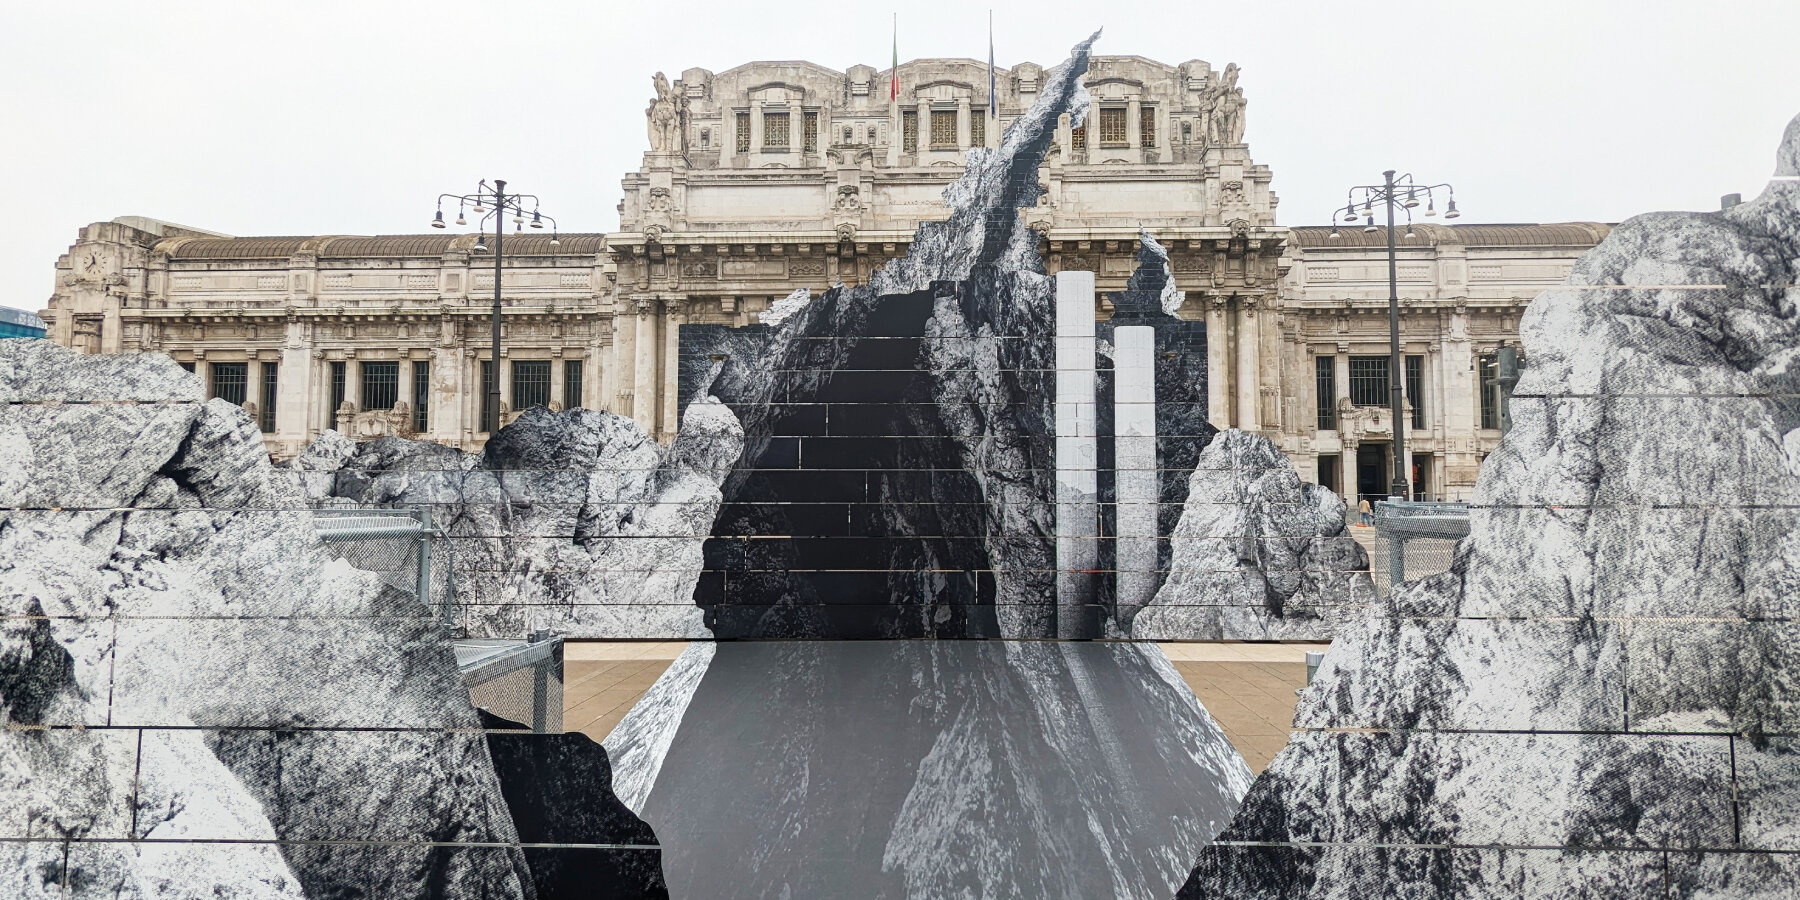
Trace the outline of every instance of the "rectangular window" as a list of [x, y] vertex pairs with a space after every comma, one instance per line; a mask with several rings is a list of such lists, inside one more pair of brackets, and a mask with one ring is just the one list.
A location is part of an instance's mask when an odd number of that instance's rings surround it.
[[215, 362], [208, 365], [211, 382], [211, 396], [240, 406], [246, 401], [247, 373], [248, 364], [243, 362]]
[[258, 415], [259, 429], [264, 433], [273, 433], [275, 429], [275, 413], [278, 383], [278, 362], [262, 362], [261, 367], [261, 385]]
[[803, 116], [804, 120], [804, 141], [803, 148], [804, 152], [812, 153], [817, 151], [818, 145], [819, 114], [815, 112], [805, 112]]
[[494, 399], [496, 371], [492, 360], [485, 360], [480, 362], [482, 388], [481, 393], [481, 418], [478, 428], [485, 432], [491, 417], [495, 414], [493, 403]]
[[749, 113], [737, 113], [735, 117], [736, 130], [735, 135], [735, 153], [747, 153], [750, 149], [751, 131]]
[[1499, 419], [1500, 397], [1501, 388], [1497, 381], [1498, 375], [1497, 356], [1493, 354], [1484, 354], [1479, 356], [1478, 372], [1478, 389], [1480, 401], [1480, 429], [1498, 429], [1500, 425]]
[[1390, 402], [1389, 389], [1389, 358], [1385, 356], [1351, 356], [1349, 360], [1349, 391], [1352, 402], [1358, 406], [1386, 406]]
[[346, 363], [342, 361], [331, 361], [330, 368], [329, 405], [327, 411], [328, 418], [333, 424], [338, 412], [345, 400], [346, 386]]
[[1156, 125], [1156, 111], [1154, 106], [1145, 105], [1140, 108], [1139, 116], [1140, 120], [1140, 145], [1145, 148], [1152, 148], [1156, 147], [1157, 130]]
[[550, 398], [550, 360], [518, 360], [512, 362], [512, 390], [513, 410], [521, 411], [530, 407], [548, 405]]
[[1405, 377], [1404, 389], [1412, 405], [1412, 428], [1423, 430], [1426, 426], [1424, 379], [1424, 356], [1409, 355], [1404, 357]]
[[918, 141], [918, 120], [916, 110], [902, 111], [902, 152], [916, 152]]
[[1316, 400], [1317, 430], [1322, 431], [1336, 430], [1337, 426], [1335, 410], [1336, 396], [1335, 371], [1335, 356], [1320, 355], [1315, 357], [1316, 379]]
[[392, 409], [398, 400], [398, 363], [391, 361], [369, 361], [360, 363], [361, 387], [361, 407], [363, 411]]
[[1081, 151], [1087, 149], [1086, 132], [1086, 123], [1078, 126], [1073, 126], [1071, 130], [1071, 149], [1075, 151]]
[[565, 376], [563, 405], [565, 409], [577, 409], [583, 407], [583, 386], [582, 382], [583, 372], [583, 362], [579, 360], [569, 360], [564, 362]]
[[1102, 146], [1127, 144], [1128, 134], [1126, 126], [1127, 110], [1122, 107], [1104, 107], [1099, 110], [1099, 140]]
[[790, 146], [789, 135], [789, 115], [785, 113], [768, 113], [763, 113], [764, 149], [785, 149]]
[[422, 360], [412, 361], [413, 383], [413, 431], [423, 434], [429, 431], [430, 421], [429, 416], [431, 391], [430, 386], [430, 362]]
[[930, 114], [931, 138], [931, 146], [935, 148], [955, 147], [957, 143], [957, 114], [955, 110], [932, 110]]
[[970, 142], [973, 147], [981, 147], [986, 145], [986, 127], [987, 109], [971, 109]]

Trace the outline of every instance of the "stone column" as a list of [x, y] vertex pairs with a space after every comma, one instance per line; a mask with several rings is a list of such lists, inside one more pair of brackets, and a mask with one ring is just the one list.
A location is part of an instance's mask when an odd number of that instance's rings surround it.
[[[763, 115], [764, 109], [760, 102], [752, 101], [750, 112], [750, 138], [749, 159], [754, 160], [764, 149], [763, 143], [764, 131]], [[759, 167], [753, 160], [748, 166], [754, 168]]]
[[[1141, 101], [1133, 99], [1127, 102], [1127, 113], [1126, 126], [1128, 147], [1135, 152], [1141, 150], [1141, 132], [1140, 128], [1141, 106]], [[1139, 162], [1140, 158], [1132, 161]]]
[[1093, 571], [1098, 567], [1097, 432], [1095, 389], [1095, 273], [1066, 270], [1057, 274], [1055, 434], [1057, 567], [1057, 637], [1064, 639], [1091, 638], [1091, 607], [1095, 598]]
[[902, 116], [897, 98], [891, 98], [889, 104], [888, 141], [886, 150], [887, 166], [891, 168], [898, 165], [903, 131]]
[[466, 356], [459, 347], [439, 345], [431, 350], [431, 383], [428, 388], [431, 407], [429, 411], [429, 435], [435, 438], [448, 440], [461, 447], [466, 418], [462, 398], [473, 392], [466, 389]]
[[319, 367], [306, 340], [306, 325], [298, 320], [286, 323], [284, 341], [277, 373], [277, 390], [275, 417], [275, 436], [278, 440], [307, 442], [312, 436], [308, 427], [309, 399], [318, 395], [310, 390]]
[[396, 403], [405, 403], [410, 411], [414, 404], [412, 362], [409, 350], [402, 348], [397, 358], [396, 370], [397, 368]]
[[[355, 410], [362, 411], [361, 401], [362, 397], [361, 386], [361, 361], [351, 353], [346, 353], [345, 364], [345, 376], [344, 399], [350, 403]], [[334, 409], [329, 412], [334, 421], [338, 411]]]
[[789, 117], [789, 142], [788, 153], [792, 159], [789, 164], [795, 168], [802, 168], [805, 142], [805, 117], [803, 107], [798, 99], [790, 100], [787, 108]]
[[549, 401], [558, 408], [565, 408], [563, 403], [565, 382], [564, 377], [564, 366], [561, 348], [555, 348], [550, 361], [550, 392]]
[[1340, 455], [1341, 488], [1340, 495], [1354, 511], [1359, 498], [1356, 461], [1358, 445], [1354, 440], [1346, 439], [1341, 441], [1342, 448]]
[[1245, 431], [1254, 431], [1260, 427], [1260, 395], [1257, 375], [1260, 369], [1260, 335], [1254, 298], [1244, 297], [1238, 299], [1237, 324], [1237, 356], [1234, 377], [1236, 397], [1236, 427]]
[[657, 353], [655, 300], [639, 300], [636, 307], [637, 311], [636, 333], [634, 343], [633, 376], [634, 380], [632, 417], [647, 433], [654, 434], [656, 426], [656, 361]]
[[1206, 305], [1208, 372], [1208, 414], [1211, 424], [1222, 430], [1233, 426], [1231, 396], [1231, 375], [1228, 351], [1230, 338], [1225, 298], [1214, 295]]
[[661, 359], [661, 377], [660, 403], [661, 421], [657, 439], [672, 442], [679, 425], [679, 326], [686, 321], [686, 301], [665, 302], [666, 316], [663, 325], [664, 344]]
[[1157, 587], [1159, 485], [1157, 467], [1155, 409], [1155, 331], [1150, 326], [1119, 326], [1114, 333], [1114, 441], [1116, 492], [1115, 591], [1121, 630], [1154, 597]]
[[959, 99], [957, 107], [957, 124], [956, 141], [958, 149], [968, 149], [971, 145], [971, 103], [967, 97]]

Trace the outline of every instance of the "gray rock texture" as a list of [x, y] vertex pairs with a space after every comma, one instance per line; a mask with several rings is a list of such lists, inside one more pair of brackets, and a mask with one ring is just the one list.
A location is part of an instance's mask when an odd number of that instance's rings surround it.
[[1138, 639], [1184, 640], [1329, 640], [1344, 623], [1359, 620], [1376, 600], [1366, 553], [1346, 531], [1344, 504], [1330, 489], [1301, 481], [1287, 457], [1265, 437], [1232, 429], [1220, 433], [1201, 451], [1188, 482], [1183, 511], [1173, 533], [1170, 572], [1153, 600], [1131, 623], [1131, 636]]
[[1800, 119], [1794, 120], [1778, 153], [1778, 176], [1755, 201], [1718, 213], [1654, 213], [1628, 220], [1577, 264], [1563, 287], [1539, 295], [1521, 323], [1529, 365], [1513, 399], [1514, 428], [1482, 468], [1471, 528], [1450, 571], [1397, 590], [1381, 612], [1343, 631], [1296, 711], [1297, 737], [1255, 783], [1231, 826], [1202, 854], [1182, 898], [1532, 897], [1537, 898], [1769, 898], [1794, 896], [1800, 877], [1800, 623], [1800, 285]]
[[84, 356], [38, 341], [0, 340], [0, 629], [0, 897], [530, 897], [530, 875], [448, 644], [425, 609], [326, 553], [293, 481], [271, 468], [255, 425], [235, 405], [203, 400], [200, 382], [164, 355]]
[[703, 398], [685, 408], [673, 446], [664, 449], [630, 419], [600, 411], [530, 408], [498, 433], [478, 455], [430, 443], [386, 437], [359, 446], [328, 432], [289, 467], [312, 503], [376, 506], [432, 506], [436, 525], [448, 532], [459, 623], [473, 636], [515, 638], [542, 627], [575, 638], [686, 638], [710, 636], [692, 596], [702, 568], [702, 546], [720, 506], [719, 486], [743, 449], [743, 432], [732, 412], [716, 400]]

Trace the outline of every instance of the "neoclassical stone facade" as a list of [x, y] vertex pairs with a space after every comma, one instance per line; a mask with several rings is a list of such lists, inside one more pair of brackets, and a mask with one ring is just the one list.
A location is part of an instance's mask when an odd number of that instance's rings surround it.
[[[860, 65], [841, 72], [804, 62], [757, 62], [718, 73], [689, 68], [673, 83], [658, 73], [644, 121], [650, 150], [624, 180], [616, 233], [507, 238], [501, 387], [506, 414], [531, 403], [601, 407], [629, 415], [664, 441], [676, 428], [676, 336], [682, 323], [746, 324], [790, 291], [859, 283], [886, 260], [906, 254], [918, 223], [943, 216], [942, 190], [1035, 99], [1045, 71], [1030, 62], [997, 71], [991, 99], [985, 62], [941, 58], [903, 63], [896, 73]], [[1384, 398], [1372, 405], [1373, 358], [1386, 352], [1385, 251], [1378, 235], [1278, 226], [1271, 170], [1254, 162], [1244, 139], [1246, 105], [1237, 67], [1100, 55], [1085, 80], [1094, 104], [1080, 128], [1065, 117], [1038, 177], [1043, 196], [1025, 215], [1050, 269], [1096, 271], [1096, 316], [1110, 314], [1104, 295], [1121, 289], [1134, 266], [1140, 226], [1168, 249], [1184, 316], [1208, 323], [1209, 406], [1214, 424], [1264, 432], [1307, 474], [1353, 495], [1392, 444]], [[213, 392], [256, 407], [274, 454], [289, 456], [327, 427], [365, 438], [400, 432], [468, 449], [479, 447], [493, 270], [491, 256], [473, 250], [474, 235], [228, 237], [147, 219], [125, 218], [88, 226], [58, 265], [56, 290], [44, 315], [57, 342], [93, 352], [163, 350], [207, 377]], [[1605, 225], [1422, 227], [1402, 244], [1403, 337], [1422, 401], [1409, 447], [1418, 451], [1421, 494], [1455, 498], [1469, 492], [1479, 460], [1500, 436], [1484, 424], [1481, 359], [1516, 334], [1518, 311], [1604, 234]]]

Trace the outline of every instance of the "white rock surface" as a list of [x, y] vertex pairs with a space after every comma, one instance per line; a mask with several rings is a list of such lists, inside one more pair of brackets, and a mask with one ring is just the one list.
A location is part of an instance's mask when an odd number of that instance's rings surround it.
[[298, 459], [292, 469], [313, 504], [350, 503], [372, 506], [432, 505], [435, 524], [449, 533], [459, 620], [471, 636], [515, 638], [544, 627], [573, 638], [695, 638], [711, 636], [692, 594], [702, 569], [702, 547], [721, 502], [719, 486], [743, 449], [743, 430], [729, 409], [710, 397], [689, 403], [674, 445], [663, 449], [631, 419], [601, 411], [528, 409], [475, 456], [431, 443], [386, 438], [359, 446], [347, 457], [331, 432]]
[[1800, 480], [1789, 452], [1800, 424], [1800, 287], [1800, 118], [1795, 119], [1778, 154], [1778, 176], [1756, 200], [1720, 213], [1651, 213], [1624, 222], [1578, 263], [1564, 285], [1536, 297], [1521, 323], [1529, 365], [1512, 401], [1514, 428], [1481, 468], [1471, 529], [1450, 571], [1396, 590], [1385, 609], [1342, 632], [1295, 713], [1300, 733], [1254, 784], [1232, 825], [1202, 855], [1182, 898], [1364, 898], [1376, 896], [1587, 898], [1752, 898], [1793, 896], [1800, 873], [1800, 676]]
[[1345, 529], [1344, 503], [1325, 487], [1301, 481], [1287, 458], [1265, 437], [1232, 429], [1220, 432], [1202, 452], [1189, 483], [1186, 505], [1173, 535], [1171, 570], [1152, 602], [1132, 620], [1130, 634], [1137, 639], [1178, 640], [1328, 640], [1343, 623], [1359, 619], [1376, 599], [1366, 554]]
[[7, 478], [0, 513], [0, 794], [0, 862], [0, 895], [27, 897], [300, 897], [363, 892], [372, 896], [527, 897], [530, 877], [517, 848], [432, 848], [429, 841], [517, 842], [480, 734], [476, 724], [447, 644], [426, 610], [324, 552], [292, 481], [271, 469], [258, 430], [239, 407], [217, 400], [202, 403], [198, 382], [163, 355], [85, 356], [38, 341], [0, 341], [0, 452], [26, 476]]

